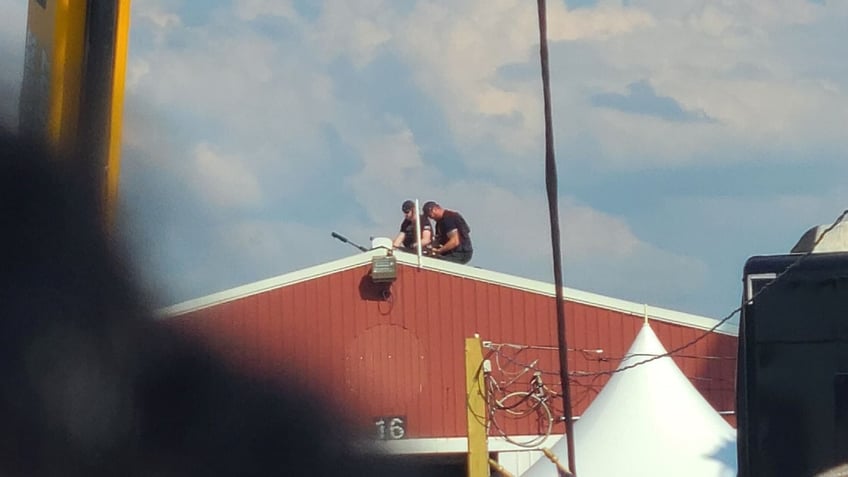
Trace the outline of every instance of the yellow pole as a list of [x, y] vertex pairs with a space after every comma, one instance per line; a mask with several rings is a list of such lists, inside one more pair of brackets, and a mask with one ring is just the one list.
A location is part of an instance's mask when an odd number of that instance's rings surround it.
[[76, 147], [83, 69], [86, 12], [87, 0], [58, 0], [54, 1], [30, 0], [28, 8], [27, 35], [27, 49], [20, 112], [21, 133], [46, 140], [51, 147], [58, 151], [72, 151]]
[[112, 75], [111, 105], [110, 105], [108, 150], [106, 159], [105, 210], [107, 223], [113, 224], [117, 202], [120, 166], [123, 109], [130, 20], [130, 0], [116, 0], [116, 13], [114, 61]]
[[93, 172], [91, 176], [101, 194], [105, 222], [113, 223], [118, 193], [122, 124], [130, 18], [130, 0], [29, 0], [27, 28], [27, 45], [19, 117], [21, 134], [42, 139], [62, 157], [73, 157], [80, 162], [77, 166], [86, 173]]
[[59, 5], [56, 15], [56, 35], [54, 43], [54, 67], [63, 64], [60, 68], [62, 73], [53, 77], [51, 87], [51, 99], [55, 101], [50, 122], [51, 130], [58, 139], [57, 144], [61, 150], [70, 151], [77, 147], [80, 107], [83, 77], [82, 69], [85, 51], [84, 45], [87, 1], [56, 1]]
[[467, 419], [468, 477], [489, 477], [489, 463], [487, 433], [487, 418], [484, 376], [482, 370], [483, 359], [481, 339], [476, 335], [472, 338], [465, 338], [465, 354]]

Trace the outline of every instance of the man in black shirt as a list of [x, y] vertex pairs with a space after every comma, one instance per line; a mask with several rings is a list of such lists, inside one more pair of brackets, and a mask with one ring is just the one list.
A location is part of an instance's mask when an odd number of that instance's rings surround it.
[[414, 202], [410, 200], [406, 200], [402, 205], [402, 211], [405, 217], [400, 226], [400, 231], [393, 243], [393, 247], [411, 252], [416, 253], [417, 249], [416, 230], [416, 220], [420, 222], [421, 244], [422, 249], [430, 245], [432, 238], [432, 227], [429, 220], [423, 215], [417, 215]]
[[436, 222], [436, 235], [435, 244], [432, 250], [435, 257], [459, 263], [465, 264], [472, 258], [473, 250], [470, 234], [471, 230], [464, 218], [460, 213], [442, 208], [439, 204], [433, 201], [429, 201], [423, 205], [423, 213]]

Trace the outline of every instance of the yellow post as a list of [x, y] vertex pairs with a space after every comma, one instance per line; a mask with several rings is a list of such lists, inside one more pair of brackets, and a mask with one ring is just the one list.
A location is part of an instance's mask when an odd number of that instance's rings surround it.
[[483, 362], [482, 345], [479, 336], [465, 339], [465, 348], [466, 387], [467, 419], [468, 477], [489, 477], [489, 463], [487, 433], [487, 418], [485, 388], [483, 369]]
[[112, 223], [116, 206], [119, 177], [122, 122], [130, 17], [130, 0], [29, 0], [24, 78], [21, 92], [19, 120], [21, 133], [44, 141], [63, 157], [74, 157], [80, 170], [88, 174], [102, 195], [105, 223]]
[[106, 162], [105, 193], [105, 212], [107, 223], [113, 224], [117, 201], [120, 166], [123, 109], [130, 20], [130, 0], [116, 0], [116, 19], [114, 44], [114, 62], [112, 66], [112, 86], [109, 116], [109, 136]]
[[76, 145], [82, 84], [85, 34], [86, 1], [59, 0], [55, 1], [29, 0], [27, 27], [27, 42], [20, 112], [21, 132], [44, 139], [57, 150], [72, 150]]

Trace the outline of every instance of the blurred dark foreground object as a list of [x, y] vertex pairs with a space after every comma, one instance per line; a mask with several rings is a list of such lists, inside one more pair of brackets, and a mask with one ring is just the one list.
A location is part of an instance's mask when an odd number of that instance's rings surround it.
[[339, 429], [339, 420], [329, 404], [298, 393], [231, 373], [203, 348], [156, 322], [136, 291], [130, 270], [104, 232], [99, 216], [95, 188], [73, 158], [52, 159], [36, 145], [0, 131], [0, 276], [0, 471], [0, 475], [42, 476], [151, 475], [161, 476], [202, 475], [264, 475], [349, 476], [394, 475], [392, 461], [354, 446], [354, 434]]

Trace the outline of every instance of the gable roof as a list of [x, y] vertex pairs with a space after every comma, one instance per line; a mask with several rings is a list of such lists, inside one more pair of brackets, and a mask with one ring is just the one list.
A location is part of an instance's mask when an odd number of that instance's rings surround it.
[[[280, 288], [315, 279], [358, 267], [370, 265], [373, 257], [386, 255], [386, 250], [381, 247], [333, 261], [240, 286], [159, 309], [157, 315], [161, 317], [169, 317], [179, 315]], [[556, 293], [553, 284], [471, 266], [457, 264], [428, 257], [419, 257], [414, 254], [396, 251], [394, 252], [398, 265], [422, 268], [467, 279], [516, 289], [532, 293], [554, 297]], [[670, 323], [706, 330], [712, 328], [719, 321], [713, 318], [690, 314], [578, 290], [563, 286], [563, 297], [568, 301], [592, 306]], [[737, 336], [737, 326], [726, 323], [715, 330], [719, 333], [733, 336]]]

